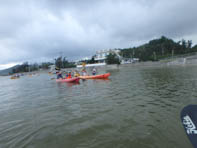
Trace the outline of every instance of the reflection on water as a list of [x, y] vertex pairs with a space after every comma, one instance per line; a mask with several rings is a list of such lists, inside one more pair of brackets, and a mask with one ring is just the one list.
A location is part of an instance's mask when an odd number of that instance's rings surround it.
[[186, 104], [195, 104], [197, 95], [196, 87], [197, 71], [197, 67], [193, 66], [181, 67], [143, 67], [125, 66], [118, 69], [104, 70], [101, 72], [111, 72], [111, 76], [109, 80], [89, 80], [81, 81], [77, 84], [67, 83], [57, 83], [47, 74], [43, 74], [33, 77], [22, 77], [16, 80], [11, 80], [7, 77], [0, 78], [0, 138], [0, 147], [15, 147], [55, 148], [53, 147], [86, 148], [90, 147], [99, 148], [109, 148], [113, 147], [120, 148], [128, 148], [132, 147], [143, 148], [164, 148], [168, 147], [172, 148], [180, 147], [178, 148], [192, 147], [187, 138], [182, 127], [179, 116], [180, 111]]
[[68, 83], [63, 82], [59, 82], [56, 84], [60, 87], [63, 87], [61, 86], [66, 87], [67, 86], [68, 87], [72, 87], [76, 85], [80, 85], [80, 82]]

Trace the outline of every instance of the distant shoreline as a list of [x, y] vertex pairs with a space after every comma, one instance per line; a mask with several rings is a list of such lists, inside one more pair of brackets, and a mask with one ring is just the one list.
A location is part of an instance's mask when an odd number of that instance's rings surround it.
[[[195, 55], [191, 56], [171, 59], [166, 59], [158, 61], [153, 61], [140, 62], [124, 64], [116, 65], [118, 64], [106, 65], [99, 66], [96, 68], [100, 69], [98, 68], [116, 69], [120, 67], [134, 66], [134, 67], [138, 66], [142, 67], [141, 66], [151, 67], [154, 66], [158, 67], [165, 66], [197, 66], [197, 55]], [[29, 72], [16, 73], [9, 75], [0, 75], [1, 76], [12, 76], [18, 74], [30, 75], [34, 73], [39, 74], [43, 73], [47, 73], [50, 72], [50, 69], [44, 69], [40, 70]], [[60, 70], [65, 71], [70, 71], [79, 70], [82, 68], [76, 67], [74, 68], [64, 68]], [[86, 67], [87, 69], [91, 69], [93, 67]]]

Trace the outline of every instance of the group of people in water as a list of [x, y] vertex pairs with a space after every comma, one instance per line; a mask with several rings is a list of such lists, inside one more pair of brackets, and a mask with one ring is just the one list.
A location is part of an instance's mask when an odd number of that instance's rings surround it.
[[[79, 77], [80, 75], [84, 76], [88, 76], [88, 74], [85, 68], [84, 67], [81, 71], [81, 75], [80, 72], [76, 70], [73, 72], [67, 72], [63, 71], [62, 73], [59, 69], [56, 73], [57, 77], [57, 79], [69, 79], [73, 77]], [[97, 71], [96, 68], [93, 68], [92, 71], [92, 75], [96, 75]]]

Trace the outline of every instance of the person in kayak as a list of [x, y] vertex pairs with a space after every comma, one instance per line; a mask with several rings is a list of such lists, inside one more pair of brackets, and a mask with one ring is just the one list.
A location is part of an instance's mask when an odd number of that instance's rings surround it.
[[87, 76], [88, 75], [85, 69], [83, 71], [82, 69], [82, 74], [83, 76]]
[[94, 67], [92, 71], [92, 75], [96, 75], [96, 68]]
[[62, 74], [59, 70], [57, 73], [56, 71], [57, 79], [58, 79], [62, 78], [60, 79], [64, 78], [62, 76]]
[[73, 78], [72, 77], [71, 72], [69, 72], [66, 78], [67, 79]]
[[75, 77], [79, 77], [80, 75], [78, 71], [76, 70], [75, 69], [74, 76]]
[[68, 72], [65, 72], [65, 78], [69, 77], [68, 76]]

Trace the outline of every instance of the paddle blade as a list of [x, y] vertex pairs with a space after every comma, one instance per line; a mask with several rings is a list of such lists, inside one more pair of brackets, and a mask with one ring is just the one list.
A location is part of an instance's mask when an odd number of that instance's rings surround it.
[[183, 109], [181, 112], [181, 118], [183, 126], [189, 139], [195, 148], [197, 148], [197, 105], [189, 105], [184, 108]]

